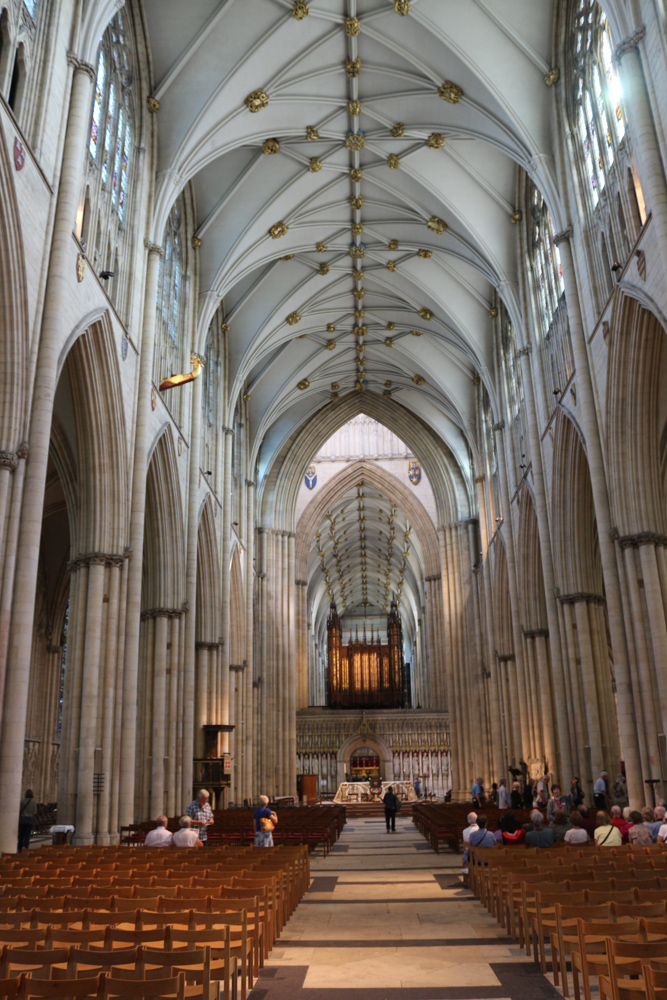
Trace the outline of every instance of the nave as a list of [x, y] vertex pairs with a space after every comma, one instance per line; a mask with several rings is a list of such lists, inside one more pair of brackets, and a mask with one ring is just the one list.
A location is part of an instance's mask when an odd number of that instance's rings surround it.
[[311, 885], [280, 937], [250, 996], [250, 1000], [449, 1000], [531, 1000], [562, 997], [552, 984], [461, 883], [461, 857], [448, 851], [436, 856], [416, 830], [409, 816], [398, 816], [395, 835], [386, 835], [383, 819], [349, 819], [337, 844], [327, 857], [311, 856]]

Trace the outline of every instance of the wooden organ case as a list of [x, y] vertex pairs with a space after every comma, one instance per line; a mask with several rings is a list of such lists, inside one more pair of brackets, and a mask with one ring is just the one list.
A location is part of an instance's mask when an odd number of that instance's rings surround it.
[[327, 625], [328, 653], [327, 686], [328, 708], [352, 709], [404, 708], [406, 700], [404, 677], [402, 626], [397, 604], [393, 601], [387, 621], [387, 645], [383, 644], [378, 634], [367, 637], [365, 628], [361, 637], [356, 629], [354, 638], [346, 645], [342, 645], [342, 630], [335, 603], [331, 602]]

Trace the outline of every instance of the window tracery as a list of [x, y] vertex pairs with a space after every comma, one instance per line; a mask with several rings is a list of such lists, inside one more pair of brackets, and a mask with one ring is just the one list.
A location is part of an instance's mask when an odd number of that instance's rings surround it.
[[[181, 194], [172, 207], [164, 231], [162, 245], [164, 252], [159, 264], [154, 363], [154, 380], [158, 386], [162, 379], [189, 369], [190, 347], [189, 339], [186, 335], [187, 326], [186, 233], [187, 229], [185, 199]], [[171, 408], [179, 405], [180, 398], [167, 400]]]
[[214, 483], [217, 472], [217, 450], [220, 431], [220, 390], [222, 370], [221, 350], [222, 334], [220, 327], [222, 318], [219, 310], [211, 325], [206, 339], [204, 363], [202, 370], [202, 440], [201, 467], [206, 472], [211, 471]]
[[94, 266], [114, 273], [106, 289], [115, 305], [119, 306], [123, 283], [116, 266], [123, 267], [127, 254], [126, 212], [133, 165], [134, 139], [134, 99], [135, 61], [129, 15], [122, 9], [113, 17], [102, 38], [98, 54], [88, 145], [88, 162], [81, 235]]
[[39, 66], [39, 49], [42, 43], [40, 38], [41, 16], [44, 5], [41, 0], [5, 0], [0, 6], [0, 90], [24, 131], [29, 131], [28, 110], [31, 102], [26, 96], [36, 86]]
[[515, 483], [519, 483], [526, 465], [526, 446], [527, 438], [524, 425], [524, 389], [520, 358], [517, 357], [517, 344], [515, 332], [509, 317], [503, 310], [501, 330], [501, 353], [504, 369], [508, 421], [507, 425], [512, 447], [512, 453], [515, 476]]

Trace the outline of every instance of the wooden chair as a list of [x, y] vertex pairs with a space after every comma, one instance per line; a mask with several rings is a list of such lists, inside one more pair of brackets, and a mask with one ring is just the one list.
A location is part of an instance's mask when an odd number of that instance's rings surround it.
[[550, 939], [551, 934], [557, 930], [556, 904], [575, 905], [585, 906], [586, 902], [585, 893], [568, 891], [569, 883], [564, 887], [560, 886], [553, 890], [545, 889], [538, 889], [535, 893], [534, 904], [526, 908], [526, 930], [527, 952], [529, 940], [533, 942], [535, 959], [539, 959], [542, 973], [546, 975], [546, 965], [545, 938]]
[[185, 980], [184, 975], [181, 971], [177, 976], [162, 979], [138, 980], [126, 980], [104, 975], [100, 976], [102, 988], [101, 1000], [114, 997], [130, 998], [130, 1000], [158, 1000], [162, 998], [166, 1000], [185, 1000]]
[[667, 970], [663, 964], [657, 968], [650, 964], [643, 966], [643, 977], [646, 989], [646, 1000], [667, 1000]]
[[39, 944], [43, 947], [52, 947], [50, 933], [50, 929], [46, 927], [36, 928], [18, 928], [0, 929], [0, 946], [8, 945], [14, 947], [22, 944], [27, 947], [36, 948]]
[[101, 1000], [104, 995], [102, 991], [103, 977], [99, 976], [91, 979], [67, 979], [53, 980], [35, 979], [23, 974], [20, 978], [20, 986], [19, 995], [22, 1000], [28, 1000], [32, 997], [41, 997], [53, 1000], [60, 998], [67, 1000], [92, 997]]
[[581, 919], [577, 921], [578, 933], [578, 945], [571, 948], [571, 960], [575, 999], [579, 1000], [579, 973], [582, 977], [585, 1000], [591, 1000], [590, 985], [591, 978], [604, 974], [608, 968], [606, 944], [607, 939], [624, 938], [626, 942], [632, 939], [639, 940], [640, 927], [639, 920], [626, 920], [614, 922], [591, 921]]
[[645, 965], [654, 960], [661, 958], [667, 959], [667, 942], [633, 942], [621, 941], [607, 938], [606, 945], [607, 971], [598, 977], [600, 999], [620, 1000], [624, 996], [633, 1000], [639, 995], [645, 995], [645, 983], [643, 977], [643, 969]]
[[139, 948], [144, 979], [154, 979], [164, 975], [166, 969], [172, 974], [183, 972], [185, 978], [186, 988], [191, 982], [201, 987], [200, 995], [205, 1000], [218, 1000], [220, 989], [220, 980], [212, 978], [211, 949], [208, 945], [202, 948], [173, 951], [174, 950], [152, 950], [143, 948]]
[[135, 947], [115, 950], [95, 949], [71, 948], [67, 969], [67, 975], [71, 978], [89, 978], [98, 976], [102, 973], [110, 973], [113, 969], [117, 978], [123, 978], [125, 974], [131, 973], [127, 978], [143, 978], [143, 968], [140, 958], [141, 949]]
[[550, 934], [550, 940], [552, 971], [555, 985], [559, 987], [559, 969], [562, 980], [562, 990], [565, 997], [569, 996], [568, 988], [567, 959], [573, 948], [577, 948], [579, 943], [578, 928], [578, 920], [583, 919], [589, 921], [599, 920], [609, 922], [611, 918], [611, 903], [592, 905], [587, 903], [583, 905], [571, 905], [567, 903], [556, 902], [555, 906], [556, 930]]
[[60, 966], [64, 969], [69, 958], [70, 948], [56, 949], [30, 949], [13, 947], [8, 945], [3, 947], [0, 953], [0, 978], [12, 978], [12, 974], [18, 975], [24, 972], [38, 973], [43, 978], [52, 978], [51, 974], [54, 966]]
[[7, 979], [0, 979], [0, 998], [4, 999], [14, 996], [19, 996], [22, 988], [22, 977]]
[[[222, 982], [224, 1000], [232, 1000], [232, 983], [234, 984], [233, 996], [236, 997], [236, 986], [238, 971], [238, 957], [231, 955], [230, 938], [228, 927], [218, 927], [214, 929], [201, 929], [187, 930], [169, 927], [166, 931], [165, 938], [165, 951], [174, 951], [173, 944], [185, 945], [188, 949], [210, 947], [210, 971], [211, 979]], [[245, 983], [242, 979], [242, 990]], [[181, 953], [175, 950], [176, 955]]]

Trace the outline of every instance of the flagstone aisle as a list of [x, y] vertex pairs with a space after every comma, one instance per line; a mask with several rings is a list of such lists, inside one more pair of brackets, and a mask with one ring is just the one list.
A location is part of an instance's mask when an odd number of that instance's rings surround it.
[[311, 859], [312, 884], [277, 943], [249, 1000], [418, 1000], [535, 1000], [562, 996], [459, 882], [460, 860], [449, 853], [434, 854], [406, 816], [397, 818], [397, 833], [387, 835], [382, 819], [350, 819], [340, 840], [327, 858], [315, 856]]

